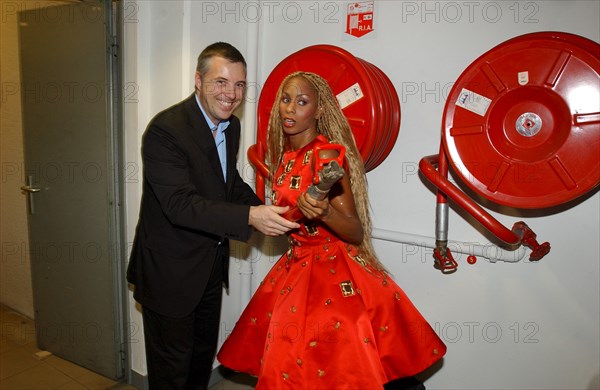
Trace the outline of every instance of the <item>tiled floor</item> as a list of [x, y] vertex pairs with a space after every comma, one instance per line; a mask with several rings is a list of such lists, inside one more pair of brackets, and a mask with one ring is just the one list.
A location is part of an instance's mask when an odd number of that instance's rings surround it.
[[[131, 390], [135, 389], [134, 387], [116, 382], [53, 355], [47, 356], [40, 355], [40, 351], [36, 346], [34, 321], [0, 304], [0, 390], [47, 390], [51, 389], [64, 390], [93, 390], [108, 389]], [[239, 376], [215, 384], [210, 390], [240, 390], [253, 389], [253, 379], [243, 376]]]
[[55, 356], [38, 356], [41, 351], [36, 347], [35, 338], [35, 328], [32, 320], [4, 306], [0, 306], [0, 325], [1, 329], [0, 342], [0, 390], [47, 389], [81, 390], [88, 389], [107, 389], [117, 385], [118, 383]]
[[249, 390], [254, 389], [254, 385], [256, 384], [256, 379], [252, 377], [246, 375], [240, 374], [241, 375], [234, 376], [229, 379], [222, 380], [222, 381], [209, 388], [209, 390]]

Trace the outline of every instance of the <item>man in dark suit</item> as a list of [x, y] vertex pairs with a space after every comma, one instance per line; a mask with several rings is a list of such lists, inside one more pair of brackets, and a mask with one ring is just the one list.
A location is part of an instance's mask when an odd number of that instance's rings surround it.
[[287, 208], [263, 205], [251, 189], [241, 178], [236, 166], [241, 124], [233, 112], [243, 100], [246, 84], [246, 63], [240, 52], [228, 43], [219, 42], [209, 46], [200, 54], [195, 75], [195, 92], [192, 96], [156, 115], [147, 127], [142, 143], [143, 175], [143, 190], [139, 219], [127, 274], [127, 280], [135, 286], [134, 297], [142, 306], [148, 377], [150, 389], [206, 389], [217, 347], [223, 282], [228, 281], [229, 239], [245, 241], [249, 238], [253, 227], [267, 235], [277, 236], [299, 226], [281, 217]]

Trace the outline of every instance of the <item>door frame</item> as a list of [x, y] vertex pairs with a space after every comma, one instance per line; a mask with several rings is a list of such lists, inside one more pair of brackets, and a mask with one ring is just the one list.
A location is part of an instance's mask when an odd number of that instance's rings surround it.
[[108, 148], [109, 154], [108, 159], [113, 168], [109, 172], [109, 196], [112, 196], [113, 207], [109, 222], [110, 239], [112, 243], [113, 257], [117, 263], [113, 270], [113, 282], [117, 289], [116, 298], [113, 303], [116, 312], [115, 319], [115, 330], [120, 343], [121, 379], [131, 384], [129, 332], [128, 299], [128, 286], [125, 276], [128, 249], [126, 235], [125, 199], [124, 188], [124, 156], [123, 85], [122, 81], [123, 67], [123, 38], [124, 34], [123, 23], [123, 0], [103, 0], [105, 10], [106, 36], [108, 41], [105, 46], [110, 49], [106, 56], [106, 66], [108, 78], [107, 105], [107, 121], [110, 125]]

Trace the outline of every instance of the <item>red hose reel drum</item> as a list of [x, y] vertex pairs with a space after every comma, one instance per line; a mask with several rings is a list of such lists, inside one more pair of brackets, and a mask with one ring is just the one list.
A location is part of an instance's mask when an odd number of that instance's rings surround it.
[[[329, 45], [313, 45], [305, 48], [288, 56], [277, 65], [268, 77], [259, 97], [257, 125], [257, 150], [255, 155], [250, 154], [251, 160], [257, 159], [263, 162], [266, 148], [266, 137], [270, 113], [279, 87], [283, 79], [292, 72], [301, 71], [316, 73], [325, 79], [340, 102], [343, 111], [351, 126], [357, 146], [365, 164], [366, 171], [370, 171], [379, 165], [390, 153], [398, 136], [400, 125], [400, 104], [395, 88], [387, 76], [375, 66], [354, 56], [343, 49]], [[259, 182], [260, 171], [257, 175], [257, 191]]]
[[540, 208], [556, 206], [574, 199], [588, 192], [600, 183], [600, 45], [583, 37], [563, 32], [542, 32], [524, 35], [508, 40], [480, 56], [461, 74], [451, 91], [445, 107], [442, 125], [443, 143], [451, 164], [455, 171], [470, 188], [480, 195], [498, 204], [519, 208]]

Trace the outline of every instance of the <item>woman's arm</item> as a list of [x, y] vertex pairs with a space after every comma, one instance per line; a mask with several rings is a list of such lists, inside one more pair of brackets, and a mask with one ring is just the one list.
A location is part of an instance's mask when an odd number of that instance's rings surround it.
[[[304, 193], [298, 198], [297, 207], [307, 219], [314, 220], [319, 220], [323, 222], [343, 240], [355, 245], [360, 245], [363, 239], [364, 234], [361, 222], [357, 213], [348, 175], [345, 175], [339, 182], [334, 185], [326, 198], [320, 201], [313, 198], [306, 193]], [[336, 152], [330, 151], [322, 151], [321, 157], [329, 158], [337, 156], [330, 154]]]

